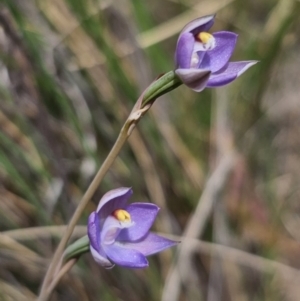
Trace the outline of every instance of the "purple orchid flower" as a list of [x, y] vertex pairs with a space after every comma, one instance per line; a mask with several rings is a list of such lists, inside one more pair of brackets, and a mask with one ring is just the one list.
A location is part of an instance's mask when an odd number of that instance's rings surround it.
[[88, 224], [88, 235], [90, 242], [90, 251], [96, 262], [107, 268], [111, 268], [116, 264], [126, 267], [133, 268], [143, 268], [148, 266], [148, 262], [146, 256], [154, 254], [177, 244], [177, 242], [164, 238], [149, 231], [155, 219], [159, 209], [156, 205], [148, 203], [136, 203], [127, 205], [128, 200], [132, 194], [132, 188], [120, 188], [110, 191], [105, 194], [100, 201], [96, 211], [92, 212], [89, 217]]
[[176, 73], [183, 83], [195, 91], [200, 92], [206, 87], [217, 87], [225, 85], [233, 81], [258, 61], [250, 61], [228, 62], [235, 48], [237, 38], [237, 34], [226, 31], [222, 31], [211, 34], [207, 32], [212, 26], [214, 22], [214, 15], [209, 15], [195, 20], [186, 25], [181, 32], [178, 39], [175, 55], [176, 67]]

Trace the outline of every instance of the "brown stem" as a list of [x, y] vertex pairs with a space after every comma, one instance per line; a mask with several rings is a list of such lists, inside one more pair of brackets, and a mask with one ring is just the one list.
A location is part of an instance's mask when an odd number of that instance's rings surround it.
[[59, 273], [60, 268], [62, 263], [62, 255], [68, 241], [71, 236], [74, 229], [78, 221], [86, 206], [100, 184], [105, 175], [111, 166], [121, 150], [124, 144], [127, 140], [135, 126], [143, 115], [148, 111], [152, 104], [148, 104], [141, 108], [141, 103], [143, 95], [142, 94], [133, 109], [128, 118], [124, 124], [116, 141], [113, 147], [90, 185], [84, 195], [73, 215], [61, 240], [55, 252], [51, 263], [46, 273], [42, 286], [40, 294], [37, 300], [40, 301], [47, 301], [49, 297], [47, 294], [47, 288], [51, 283], [54, 274]]
[[78, 259], [79, 258], [73, 258], [65, 263], [65, 265], [63, 265], [61, 269], [54, 278], [53, 280], [47, 289], [45, 294], [45, 298], [48, 299], [51, 295], [54, 289], [64, 275], [74, 266]]
[[90, 185], [84, 195], [69, 223], [65, 232], [55, 252], [52, 260], [45, 276], [42, 286], [38, 301], [45, 301], [49, 298], [46, 295], [46, 289], [49, 284], [54, 273], [60, 268], [62, 259], [62, 254], [67, 243], [72, 233], [74, 228], [86, 206], [100, 184], [106, 173], [112, 164], [122, 148], [124, 144], [128, 138], [127, 131], [128, 127], [128, 123], [126, 123], [121, 130], [120, 134], [107, 158], [106, 158], [98, 172]]

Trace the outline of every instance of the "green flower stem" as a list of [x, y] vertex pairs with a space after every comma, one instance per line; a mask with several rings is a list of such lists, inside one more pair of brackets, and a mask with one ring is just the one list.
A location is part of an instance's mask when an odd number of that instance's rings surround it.
[[150, 102], [153, 101], [160, 96], [176, 88], [182, 84], [182, 83], [175, 73], [174, 71], [169, 71], [171, 72], [166, 73], [151, 84], [148, 88], [144, 93], [143, 101], [142, 103], [142, 107], [143, 107]]
[[87, 235], [86, 235], [75, 241], [75, 242], [68, 246], [64, 253], [63, 260], [65, 262], [73, 258], [76, 258], [83, 254], [87, 252], [89, 252], [89, 239]]
[[140, 119], [148, 110], [156, 98], [178, 87], [181, 83], [174, 71], [170, 71], [159, 78], [150, 85], [138, 100], [137, 102], [121, 130], [117, 140], [95, 177], [88, 188], [74, 213], [64, 234], [55, 252], [44, 279], [38, 301], [47, 301], [52, 291], [56, 287], [51, 283], [56, 282], [54, 277], [59, 272], [63, 260], [62, 255], [70, 237], [79, 219], [91, 198], [99, 186], [105, 175], [118, 155], [134, 127]]

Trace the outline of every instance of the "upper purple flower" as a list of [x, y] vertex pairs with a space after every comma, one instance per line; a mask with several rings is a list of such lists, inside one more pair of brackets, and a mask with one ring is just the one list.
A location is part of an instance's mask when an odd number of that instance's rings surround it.
[[183, 83], [192, 89], [198, 92], [202, 91], [206, 87], [216, 87], [225, 85], [231, 82], [258, 61], [250, 61], [228, 62], [234, 50], [237, 39], [237, 35], [231, 32], [225, 31], [218, 32], [211, 34], [207, 32], [212, 26], [214, 22], [214, 15], [209, 15], [195, 20], [186, 25], [181, 32], [178, 39], [175, 55], [176, 67], [176, 73]]
[[128, 200], [132, 194], [132, 188], [120, 188], [110, 191], [104, 195], [100, 201], [96, 211], [92, 212], [89, 217], [88, 224], [88, 235], [90, 242], [90, 251], [96, 262], [107, 268], [111, 268], [116, 264], [126, 267], [133, 268], [143, 268], [148, 266], [148, 262], [146, 256], [159, 252], [178, 243], [149, 232], [149, 230], [155, 219], [159, 209], [156, 205], [148, 203], [136, 203], [127, 205]]

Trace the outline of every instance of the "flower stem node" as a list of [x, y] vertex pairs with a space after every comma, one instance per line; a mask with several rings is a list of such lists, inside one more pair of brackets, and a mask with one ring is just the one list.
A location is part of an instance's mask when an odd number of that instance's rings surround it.
[[129, 213], [125, 210], [121, 209], [118, 209], [116, 210], [111, 214], [119, 221], [122, 222], [131, 222], [131, 217]]

